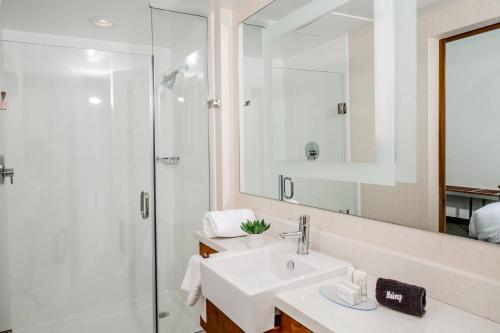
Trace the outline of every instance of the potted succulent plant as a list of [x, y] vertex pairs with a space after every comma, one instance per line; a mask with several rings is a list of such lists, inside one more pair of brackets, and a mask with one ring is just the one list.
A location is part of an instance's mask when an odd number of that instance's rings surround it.
[[248, 220], [245, 222], [241, 223], [241, 229], [247, 233], [246, 243], [247, 247], [251, 248], [255, 248], [260, 247], [264, 245], [264, 240], [263, 233], [270, 228], [270, 224], [266, 223], [263, 218], [262, 220], [254, 220], [252, 221]]

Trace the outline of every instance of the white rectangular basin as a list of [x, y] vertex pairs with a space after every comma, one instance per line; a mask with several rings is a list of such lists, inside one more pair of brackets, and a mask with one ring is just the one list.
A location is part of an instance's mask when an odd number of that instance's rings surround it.
[[274, 328], [274, 296], [279, 293], [308, 285], [329, 278], [345, 274], [350, 264], [314, 251], [307, 255], [299, 255], [288, 249], [286, 250], [270, 246], [239, 252], [225, 252], [202, 261], [201, 270], [203, 295], [213, 303], [243, 330], [248, 333], [260, 333]]

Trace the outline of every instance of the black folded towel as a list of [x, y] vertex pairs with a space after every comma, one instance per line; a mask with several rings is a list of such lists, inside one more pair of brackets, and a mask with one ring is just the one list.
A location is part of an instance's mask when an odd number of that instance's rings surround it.
[[426, 298], [426, 290], [423, 288], [418, 286], [406, 284], [395, 280], [390, 279], [378, 278], [376, 285], [376, 298], [379, 304], [400, 312], [416, 316], [422, 316], [425, 314]]

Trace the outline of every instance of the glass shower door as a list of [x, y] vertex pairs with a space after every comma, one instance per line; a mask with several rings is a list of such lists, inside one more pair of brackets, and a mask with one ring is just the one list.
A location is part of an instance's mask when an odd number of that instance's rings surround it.
[[153, 35], [155, 79], [156, 125], [156, 153], [158, 160], [156, 164], [158, 271], [158, 292], [159, 333], [196, 332], [202, 329], [199, 325], [200, 306], [190, 307], [186, 304], [186, 293], [180, 287], [189, 259], [192, 255], [198, 253], [197, 244], [193, 237], [193, 231], [200, 229], [203, 215], [209, 208], [209, 111], [207, 105], [208, 94], [207, 55], [208, 26], [206, 17], [202, 17], [155, 9], [153, 13]]
[[[9, 276], [11, 325], [16, 333], [63, 333], [154, 332], [153, 226], [154, 222], [153, 191], [153, 148], [152, 114], [150, 106], [151, 58], [147, 55], [129, 54], [22, 43], [1, 42], [3, 87], [8, 93], [8, 111], [0, 111], [1, 138], [0, 151], [9, 167], [16, 171], [13, 181], [0, 186], [2, 205], [9, 209], [0, 213], [2, 224], [8, 227]], [[142, 191], [149, 193], [149, 218], [145, 206], [141, 207], [140, 195]]]

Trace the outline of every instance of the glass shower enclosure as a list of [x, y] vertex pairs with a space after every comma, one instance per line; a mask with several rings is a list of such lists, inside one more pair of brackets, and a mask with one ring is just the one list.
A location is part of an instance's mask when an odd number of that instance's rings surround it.
[[0, 273], [0, 295], [7, 294], [0, 301], [0, 331], [8, 325], [15, 333], [160, 332], [194, 332], [199, 331], [197, 311], [186, 306], [180, 284], [189, 256], [196, 251], [192, 233], [199, 225], [203, 212], [209, 209], [209, 166], [207, 90], [207, 18], [147, 8], [149, 40], [102, 41], [97, 33], [92, 38], [72, 35], [70, 31], [18, 31], [14, 25], [9, 26], [8, 15], [22, 15], [15, 0], [3, 0], [0, 15], [2, 34], [0, 45], [0, 90], [6, 93], [7, 106], [0, 111], [0, 165], [14, 170], [12, 182], [7, 177], [0, 185]]

